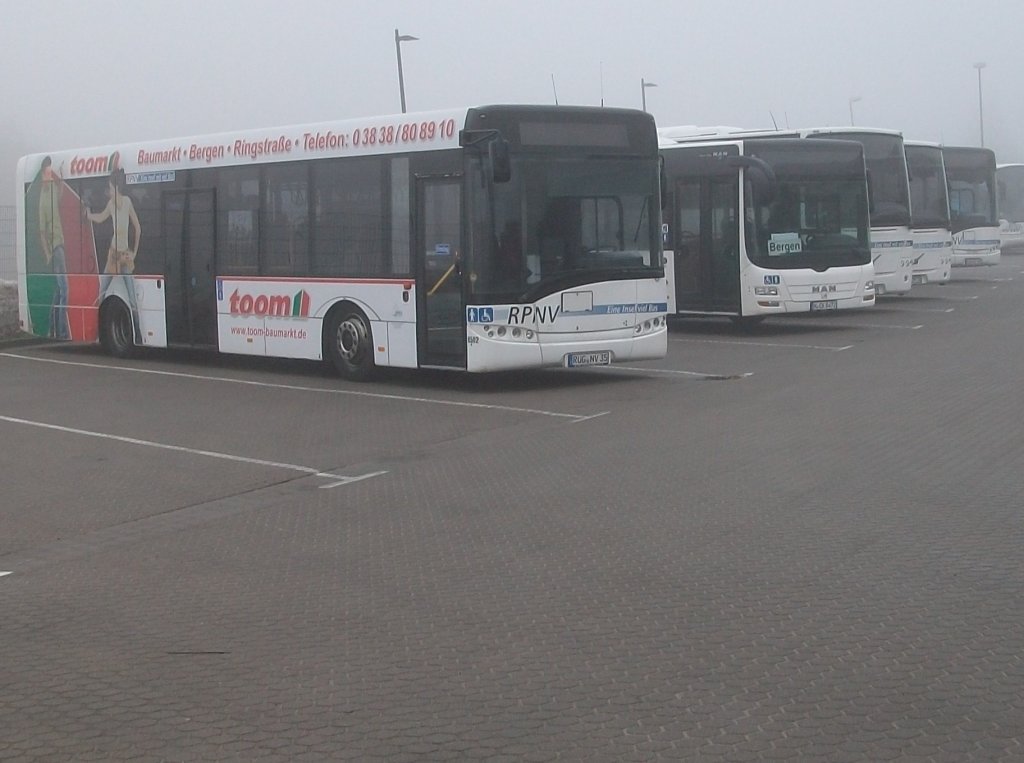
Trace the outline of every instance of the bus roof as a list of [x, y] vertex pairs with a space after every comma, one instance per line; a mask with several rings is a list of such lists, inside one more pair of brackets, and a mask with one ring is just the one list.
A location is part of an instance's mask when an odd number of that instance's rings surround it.
[[116, 167], [124, 170], [130, 183], [169, 178], [174, 172], [201, 168], [253, 165], [275, 162], [451, 149], [459, 148], [459, 134], [471, 116], [489, 113], [496, 118], [503, 112], [538, 118], [561, 115], [578, 119], [589, 113], [601, 114], [604, 119], [621, 118], [650, 119], [653, 134], [653, 119], [639, 110], [591, 107], [511, 104], [458, 108], [253, 129], [243, 129], [205, 135], [61, 150], [24, 156], [19, 162], [19, 183], [38, 172], [44, 157], [48, 156], [65, 179], [107, 176]]
[[870, 134], [889, 135], [902, 137], [902, 133], [898, 130], [883, 128], [859, 127], [855, 126], [782, 129], [749, 129], [725, 126], [713, 126], [703, 127], [686, 125], [661, 128], [658, 132], [662, 141], [687, 142], [720, 139], [740, 140], [757, 137], [811, 137], [822, 134]]
[[980, 156], [984, 155], [991, 158], [994, 166], [995, 154], [993, 150], [988, 148], [976, 146], [965, 146], [943, 145], [942, 149], [944, 153], [948, 153], [966, 155], [974, 154]]
[[266, 163], [327, 157], [433, 150], [458, 147], [458, 132], [465, 122], [468, 109], [463, 108], [254, 129], [244, 129], [204, 135], [72, 149], [24, 156], [24, 171], [36, 171], [44, 156], [50, 156], [54, 168], [64, 167], [62, 173], [65, 178], [103, 176], [119, 166], [129, 174]]

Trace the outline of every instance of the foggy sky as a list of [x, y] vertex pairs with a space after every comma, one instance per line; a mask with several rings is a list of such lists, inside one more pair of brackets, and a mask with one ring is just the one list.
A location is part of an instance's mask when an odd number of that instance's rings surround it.
[[845, 0], [786, 0], [726, 2], [719, 0], [431, 0], [293, 0], [39, 0], [30, 4], [4, 0], [0, 36], [0, 204], [13, 204], [16, 158], [28, 153], [395, 113], [400, 111], [394, 29], [421, 39], [402, 45], [408, 111], [509, 102], [583, 104], [641, 107], [641, 78], [658, 85], [646, 90], [648, 108], [661, 126], [685, 124], [716, 125], [802, 127], [849, 124], [850, 98], [858, 125], [901, 129], [907, 138], [977, 146], [979, 139], [978, 73], [973, 64], [982, 61], [985, 142], [1001, 162], [1024, 161], [1024, 4], [1018, 0]]

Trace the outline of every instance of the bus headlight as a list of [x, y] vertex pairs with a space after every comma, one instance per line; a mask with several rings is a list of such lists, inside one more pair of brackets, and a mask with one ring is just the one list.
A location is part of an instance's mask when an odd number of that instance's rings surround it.
[[757, 286], [753, 288], [756, 296], [778, 296], [778, 287], [772, 286]]
[[865, 292], [873, 292], [875, 287], [873, 280], [869, 280], [865, 282]]

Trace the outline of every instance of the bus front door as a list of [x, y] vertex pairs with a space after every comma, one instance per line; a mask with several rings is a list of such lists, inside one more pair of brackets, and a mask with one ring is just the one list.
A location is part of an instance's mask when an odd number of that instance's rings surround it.
[[218, 346], [215, 265], [215, 193], [212, 189], [171, 191], [164, 195], [164, 223], [167, 330], [169, 344], [205, 346]]
[[673, 249], [676, 307], [678, 311], [702, 309], [704, 304], [704, 259], [702, 255], [701, 216], [701, 182], [699, 178], [678, 181], [675, 188], [675, 209], [676, 215], [674, 245]]
[[674, 268], [677, 311], [740, 313], [740, 274], [738, 200], [738, 178], [734, 171], [729, 174], [685, 178], [675, 184], [675, 213]]
[[417, 180], [416, 270], [418, 285], [419, 365], [457, 368], [466, 368], [465, 304], [461, 257], [461, 179], [455, 176], [421, 178]]

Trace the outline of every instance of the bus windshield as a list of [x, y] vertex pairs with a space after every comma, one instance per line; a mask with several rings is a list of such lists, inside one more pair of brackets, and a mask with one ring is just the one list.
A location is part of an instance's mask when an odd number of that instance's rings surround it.
[[906, 146], [906, 154], [910, 175], [912, 228], [950, 228], [949, 202], [941, 149], [937, 146], [915, 146]]
[[1001, 167], [997, 169], [998, 191], [998, 207], [1000, 216], [1011, 222], [1024, 222], [1024, 165]]
[[[897, 135], [862, 133], [856, 135], [855, 139], [861, 142], [864, 147], [872, 198], [871, 222], [875, 226], [910, 225], [910, 207], [906, 161], [902, 138]], [[843, 137], [853, 138], [852, 134]]]
[[995, 198], [995, 165], [994, 154], [986, 149], [962, 148], [945, 148], [944, 153], [948, 186], [952, 228], [955, 233], [970, 228], [998, 225]]
[[750, 261], [762, 267], [777, 269], [810, 268], [820, 271], [830, 267], [868, 264], [871, 258], [864, 163], [861, 145], [853, 142], [840, 143], [805, 140], [786, 144], [767, 141], [750, 147], [749, 152], [773, 166], [777, 182], [773, 200], [768, 204], [760, 205], [747, 184], [746, 249]]
[[836, 140], [854, 140], [863, 144], [871, 195], [871, 224], [877, 227], [910, 225], [910, 207], [906, 161], [903, 140], [899, 134], [892, 134], [848, 131], [815, 133], [809, 137]]
[[473, 246], [469, 256], [469, 285], [474, 299], [488, 303], [531, 301], [564, 288], [601, 281], [657, 277], [662, 273], [657, 203], [657, 160], [642, 161], [616, 157], [597, 161], [583, 157], [518, 154], [512, 158], [511, 181], [503, 183], [489, 183], [482, 161], [474, 160], [470, 172], [470, 188], [473, 195]]

